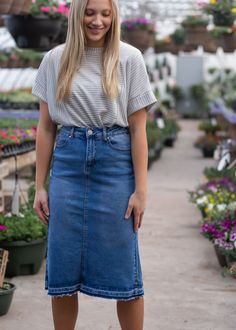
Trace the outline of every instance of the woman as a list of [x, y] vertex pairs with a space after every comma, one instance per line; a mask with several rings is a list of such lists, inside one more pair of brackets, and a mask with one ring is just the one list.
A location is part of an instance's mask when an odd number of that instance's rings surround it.
[[[55, 330], [74, 329], [78, 311], [78, 291], [89, 295], [117, 300], [117, 313], [122, 330], [143, 330], [144, 293], [138, 247], [138, 230], [141, 224], [146, 202], [147, 178], [146, 112], [156, 101], [150, 86], [144, 62], [140, 51], [120, 40], [120, 26], [117, 0], [73, 0], [71, 5], [66, 43], [58, 46], [46, 54], [41, 64], [34, 84], [32, 93], [40, 98], [40, 116], [37, 133], [36, 154], [36, 190], [34, 208], [40, 218], [48, 227], [48, 244], [45, 280], [45, 287], [52, 298], [52, 308]], [[53, 160], [51, 169], [48, 195], [44, 185], [53, 155]], [[57, 124], [62, 126], [56, 136]]]

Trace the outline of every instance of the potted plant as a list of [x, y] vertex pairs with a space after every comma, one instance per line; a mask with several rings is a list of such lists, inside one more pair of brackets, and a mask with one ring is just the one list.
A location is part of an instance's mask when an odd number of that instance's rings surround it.
[[59, 34], [61, 27], [63, 18], [68, 15], [68, 11], [67, 4], [59, 2], [55, 0], [39, 0], [32, 2], [29, 13], [30, 14], [24, 15], [7, 15], [5, 18], [5, 24], [12, 36], [15, 40], [18, 47], [21, 48], [31, 48], [37, 50], [46, 51], [50, 49], [54, 46], [53, 42]]
[[[6, 250], [0, 249], [0, 316], [7, 314], [11, 304], [14, 292], [16, 288], [16, 286], [12, 283], [4, 281], [5, 273], [8, 260], [8, 256], [9, 252]], [[0, 226], [0, 231], [5, 229], [4, 226]]]
[[166, 118], [165, 120], [164, 137], [165, 135], [164, 141], [164, 145], [168, 147], [173, 147], [175, 140], [176, 142], [178, 131], [179, 133], [180, 128], [178, 124], [175, 119], [170, 119]]
[[217, 170], [217, 168], [211, 167], [205, 167], [203, 173], [204, 177], [209, 180], [211, 180], [223, 178], [227, 178], [234, 182], [235, 180], [235, 171], [233, 168], [229, 169], [227, 169], [227, 168], [220, 171]]
[[234, 29], [231, 28], [233, 27], [228, 27], [216, 26], [211, 32], [211, 34], [215, 40], [216, 45], [223, 48], [225, 52], [233, 52], [236, 48], [236, 38], [234, 33]]
[[183, 28], [184, 26], [185, 34], [185, 44], [188, 46], [194, 46], [194, 47], [199, 45], [206, 46], [208, 42], [208, 30], [207, 32], [208, 19], [200, 15], [188, 15], [182, 23]]
[[30, 195], [28, 204], [21, 207], [19, 215], [14, 215], [10, 214], [0, 215], [0, 222], [4, 229], [0, 233], [0, 247], [9, 251], [9, 259], [6, 276], [9, 277], [20, 275], [36, 274], [39, 270], [45, 257], [46, 249], [47, 227], [39, 220], [32, 207], [32, 194], [34, 194], [34, 186], [29, 192]]
[[212, 0], [208, 3], [204, 3], [202, 7], [203, 12], [209, 15], [212, 15], [215, 26], [224, 26], [231, 27], [233, 24], [236, 17], [236, 8], [234, 2], [231, 0]]
[[219, 262], [221, 266], [226, 266], [231, 267], [236, 260], [236, 216], [235, 210], [236, 198], [235, 201], [230, 204], [223, 209], [225, 210], [221, 210], [213, 209], [211, 216], [203, 220], [201, 224], [201, 234], [208, 239], [214, 244], [217, 257]]
[[222, 130], [222, 129], [221, 125], [214, 120], [210, 119], [209, 120], [205, 120], [201, 122], [198, 126], [198, 129], [206, 134], [211, 134], [215, 135], [218, 132]]
[[155, 27], [153, 22], [152, 21], [145, 18], [139, 17], [141, 18], [128, 19], [123, 21], [121, 25], [121, 29], [122, 37], [125, 41], [140, 49], [142, 51], [144, 51], [150, 47], [154, 47], [155, 37]]
[[16, 109], [33, 109], [38, 110], [38, 101], [36, 97], [31, 94], [28, 90], [24, 90], [18, 89], [20, 90], [15, 90], [7, 92], [0, 92], [0, 108], [3, 109], [11, 109], [9, 110]]
[[219, 136], [210, 134], [207, 134], [198, 138], [194, 145], [195, 147], [201, 149], [204, 158], [211, 158], [214, 156], [214, 152], [218, 144], [222, 139]]

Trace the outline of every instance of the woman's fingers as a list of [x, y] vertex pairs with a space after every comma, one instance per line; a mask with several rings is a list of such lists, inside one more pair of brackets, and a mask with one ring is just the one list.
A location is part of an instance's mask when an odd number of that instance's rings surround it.
[[43, 211], [48, 218], [49, 215], [49, 211], [48, 204], [45, 200], [43, 203], [42, 201], [42, 207]]
[[125, 219], [128, 219], [131, 215], [133, 209], [133, 205], [130, 203], [129, 202], [125, 215]]
[[139, 211], [134, 211], [134, 231], [137, 232], [141, 225], [142, 217], [142, 213]]
[[140, 227], [141, 227], [143, 215], [145, 213], [140, 211], [135, 211], [134, 207], [131, 205], [129, 205], [126, 212], [125, 217], [125, 219], [128, 219], [130, 216], [134, 208], [134, 222], [133, 220], [134, 227], [134, 231], [137, 232]]
[[45, 205], [43, 209], [43, 205], [39, 202], [37, 202], [34, 207], [34, 209], [36, 213], [42, 222], [46, 225], [48, 225], [48, 215], [47, 217], [45, 210], [44, 212], [44, 208], [46, 209]]

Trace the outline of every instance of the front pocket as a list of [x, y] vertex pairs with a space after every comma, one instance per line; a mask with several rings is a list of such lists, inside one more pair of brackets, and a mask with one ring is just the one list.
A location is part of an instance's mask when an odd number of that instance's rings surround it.
[[63, 133], [65, 134], [63, 134], [59, 133], [56, 138], [56, 140], [55, 144], [56, 148], [62, 148], [66, 146], [69, 142], [71, 139], [68, 132], [68, 134]]
[[131, 138], [129, 133], [121, 133], [123, 134], [119, 134], [108, 136], [108, 142], [109, 146], [113, 148], [114, 149], [122, 151], [130, 151], [131, 149]]

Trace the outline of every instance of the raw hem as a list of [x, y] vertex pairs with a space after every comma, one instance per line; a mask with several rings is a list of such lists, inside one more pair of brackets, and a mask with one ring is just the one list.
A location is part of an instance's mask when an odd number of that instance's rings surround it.
[[48, 289], [46, 286], [45, 289], [48, 290], [48, 295], [56, 297], [71, 296], [77, 293], [78, 292], [91, 296], [103, 298], [108, 299], [112, 299], [126, 301], [139, 298], [145, 295], [144, 294], [143, 288], [137, 288], [130, 291], [124, 292], [110, 291], [91, 288], [83, 285], [78, 285], [80, 286], [75, 286], [59, 289], [61, 288], [55, 289]]

